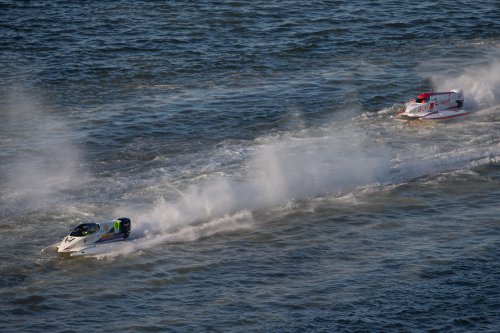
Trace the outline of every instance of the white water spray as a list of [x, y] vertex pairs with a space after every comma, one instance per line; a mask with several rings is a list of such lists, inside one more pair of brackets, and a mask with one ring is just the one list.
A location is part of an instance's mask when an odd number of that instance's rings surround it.
[[2, 171], [3, 177], [3, 189], [0, 193], [5, 208], [36, 209], [51, 203], [61, 197], [59, 192], [75, 188], [86, 178], [80, 166], [81, 156], [79, 149], [72, 143], [73, 137], [66, 123], [55, 115], [48, 112], [41, 101], [32, 95], [18, 89], [12, 91], [2, 111], [2, 121], [3, 133], [1, 137], [3, 150], [2, 155], [4, 162]]
[[134, 233], [142, 239], [133, 246], [141, 248], [149, 247], [162, 240], [182, 239], [189, 241], [212, 233], [245, 228], [252, 224], [252, 211], [261, 210], [283, 205], [290, 201], [337, 194], [387, 178], [390, 171], [391, 151], [388, 147], [374, 142], [363, 134], [351, 129], [345, 129], [316, 138], [300, 137], [291, 137], [278, 139], [256, 146], [254, 152], [245, 164], [245, 171], [239, 176], [213, 176], [203, 182], [185, 188], [177, 200], [158, 199], [151, 209], [141, 212], [124, 209], [119, 209], [120, 214], [128, 214], [134, 222]]
[[456, 77], [437, 77], [433, 80], [438, 90], [446, 91], [453, 88], [463, 88], [465, 96], [465, 107], [469, 109], [474, 110], [489, 108], [496, 106], [500, 104], [500, 61], [495, 61], [485, 65], [468, 68], [465, 68], [462, 74]]

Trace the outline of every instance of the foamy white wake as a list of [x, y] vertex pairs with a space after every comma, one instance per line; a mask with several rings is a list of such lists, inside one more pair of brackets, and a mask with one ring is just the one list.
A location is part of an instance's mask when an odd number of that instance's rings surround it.
[[201, 182], [184, 189], [176, 200], [166, 200], [160, 197], [150, 209], [138, 212], [122, 207], [117, 215], [129, 215], [133, 221], [134, 234], [141, 239], [134, 244], [135, 249], [146, 248], [162, 242], [191, 241], [215, 233], [244, 228], [252, 224], [252, 211], [266, 209], [282, 205], [291, 200], [313, 198], [318, 196], [335, 195], [368, 184], [386, 179], [390, 173], [391, 148], [374, 142], [364, 134], [352, 128], [329, 133], [317, 138], [303, 137], [287, 137], [270, 140], [254, 147], [254, 152], [242, 166], [243, 172], [239, 175], [226, 176], [217, 174]]

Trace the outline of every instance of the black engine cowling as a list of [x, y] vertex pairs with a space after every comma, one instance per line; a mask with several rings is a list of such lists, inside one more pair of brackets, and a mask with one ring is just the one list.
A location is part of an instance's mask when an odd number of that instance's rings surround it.
[[129, 237], [130, 232], [131, 228], [131, 220], [128, 218], [119, 218], [121, 231], [123, 232], [123, 238], [125, 238]]

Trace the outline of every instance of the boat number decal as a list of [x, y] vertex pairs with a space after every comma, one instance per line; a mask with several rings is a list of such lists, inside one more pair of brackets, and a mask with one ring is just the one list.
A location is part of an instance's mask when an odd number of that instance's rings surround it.
[[117, 221], [114, 223], [114, 232], [117, 233], [119, 232], [120, 223]]

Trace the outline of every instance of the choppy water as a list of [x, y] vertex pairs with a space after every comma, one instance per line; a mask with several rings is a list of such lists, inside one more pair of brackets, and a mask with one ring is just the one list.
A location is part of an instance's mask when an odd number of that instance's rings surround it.
[[[0, 332], [176, 331], [183, 332], [363, 332], [367, 331], [498, 332], [500, 325], [500, 7], [497, 1], [418, 1], [321, 1], [310, 3], [289, 0], [248, 3], [232, 1], [164, 2], [135, 1], [37, 2], [1, 1], [0, 11]], [[67, 259], [57, 255], [54, 247], [75, 224], [129, 215], [133, 229], [130, 241], [118, 243], [97, 257]], [[470, 117], [439, 123], [399, 122], [390, 117], [403, 108], [403, 102], [421, 91], [463, 88]]]

